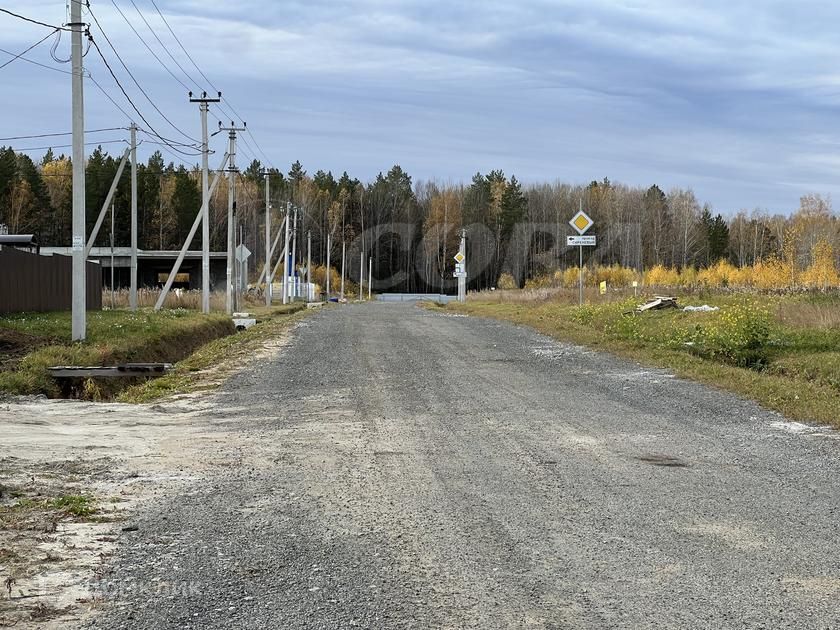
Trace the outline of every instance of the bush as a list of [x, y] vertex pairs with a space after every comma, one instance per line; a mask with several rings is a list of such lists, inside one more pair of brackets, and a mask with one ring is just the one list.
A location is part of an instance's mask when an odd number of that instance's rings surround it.
[[742, 367], [759, 368], [768, 364], [768, 353], [770, 338], [770, 317], [767, 311], [755, 305], [745, 303], [728, 307], [714, 320], [704, 324], [698, 324], [690, 336], [691, 350], [703, 357]]
[[498, 283], [498, 289], [503, 290], [509, 290], [518, 288], [515, 280], [511, 274], [507, 273], [503, 273], [499, 278]]

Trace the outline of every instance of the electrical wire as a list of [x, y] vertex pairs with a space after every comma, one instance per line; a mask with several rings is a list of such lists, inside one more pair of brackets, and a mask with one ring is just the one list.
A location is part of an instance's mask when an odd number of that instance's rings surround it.
[[51, 37], [56, 33], [60, 34], [60, 30], [56, 29], [43, 38], [37, 42], [33, 44], [19, 54], [13, 56], [13, 58], [0, 65], [0, 69], [4, 68], [12, 63]]
[[187, 78], [188, 80], [192, 82], [196, 89], [196, 91], [201, 91], [201, 86], [194, 79], [183, 67], [160, 38], [155, 30], [150, 24], [137, 5], [134, 0], [129, 0], [138, 14], [157, 41], [169, 57]]
[[[42, 67], [46, 69], [70, 75], [73, 75], [74, 72], [54, 67], [30, 59], [26, 57], [21, 56], [17, 56], [21, 61], [25, 61], [31, 64]], [[16, 53], [13, 53], [0, 47], [0, 52], [14, 57]]]
[[91, 80], [93, 83], [106, 97], [127, 119], [133, 123], [135, 123], [134, 118], [123, 109], [111, 96], [99, 82], [95, 79], [89, 71], [86, 74], [87, 78]]
[[[74, 144], [67, 144], [63, 145], [54, 145], [38, 147], [31, 147], [15, 149], [16, 152], [22, 152], [40, 150], [44, 150], [60, 148], [71, 148]], [[104, 145], [108, 144], [127, 143], [126, 139], [115, 139], [115, 140], [92, 142], [84, 143], [84, 146]]]
[[20, 19], [31, 23], [50, 28], [54, 30], [61, 30], [70, 31], [71, 29], [66, 27], [48, 24], [13, 12], [7, 9], [0, 8], [0, 12], [1, 12]]
[[173, 150], [184, 155], [195, 155], [192, 153], [185, 152], [170, 143], [167, 138], [158, 133], [136, 106], [116, 76], [111, 67], [94, 38], [88, 33], [89, 39], [111, 75], [120, 90], [128, 101], [132, 108], [146, 125], [149, 129], [152, 135], [166, 143]]
[[[163, 119], [174, 129], [180, 134], [189, 140], [196, 142], [200, 141], [188, 135], [179, 128], [161, 111], [148, 94], [142, 87], [121, 57], [99, 22], [94, 12], [88, 7], [90, 14], [102, 35], [128, 75], [146, 99]], [[89, 35], [90, 40], [96, 47], [100, 55], [104, 61], [104, 56], [93, 38]], [[109, 66], [109, 71], [114, 75]], [[147, 120], [146, 124], [151, 128]]]
[[187, 85], [170, 70], [152, 49], [146, 41], [139, 33], [128, 19], [127, 17], [117, 4], [115, 0], [111, 0], [113, 5], [131, 29], [149, 52], [168, 73], [183, 87], [188, 91], [191, 88]]
[[[61, 41], [61, 32], [59, 29], [56, 40], [51, 48], [50, 53], [51, 58], [55, 61], [63, 64], [71, 62], [71, 58], [65, 59], [61, 59], [56, 56], [56, 51]], [[89, 44], [88, 49], [89, 51]]]
[[[0, 138], [0, 141], [8, 141], [28, 139], [33, 139], [66, 136], [72, 135], [72, 132], [62, 132], [60, 133], [53, 133], [29, 135]], [[124, 130], [124, 127], [112, 127], [110, 128], [106, 128], [89, 130], [85, 130], [85, 133], [98, 133], [102, 132]]]

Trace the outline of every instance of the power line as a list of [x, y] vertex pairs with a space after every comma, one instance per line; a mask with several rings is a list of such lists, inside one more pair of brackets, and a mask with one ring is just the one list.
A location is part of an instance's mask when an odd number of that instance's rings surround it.
[[[31, 64], [50, 70], [70, 75], [74, 72], [66, 70], [60, 68], [56, 68], [30, 59], [19, 55], [17, 56], [21, 61], [25, 61]], [[2, 48], [0, 48], [0, 52], [14, 57], [16, 54]]]
[[[69, 148], [73, 146], [72, 144], [66, 144], [64, 145], [55, 145], [36, 147], [31, 147], [15, 149], [15, 152], [22, 152], [40, 150], [44, 150], [60, 148]], [[121, 143], [127, 143], [126, 139], [115, 139], [115, 140], [92, 142], [85, 143], [85, 146], [103, 145]]]
[[0, 12], [4, 13], [22, 20], [42, 26], [50, 28], [56, 30], [61, 30], [70, 31], [71, 29], [65, 27], [48, 24], [13, 12], [4, 8], [0, 8]]
[[43, 38], [37, 42], [33, 44], [19, 54], [12, 56], [14, 57], [1, 65], [0, 64], [0, 69], [4, 68], [18, 59], [51, 37], [56, 33], [61, 33], [60, 29], [56, 29]]
[[133, 117], [129, 114], [118, 104], [98, 81], [89, 73], [91, 72], [87, 72], [87, 76], [93, 83], [106, 97], [126, 118], [132, 122], [135, 122]]
[[[184, 137], [194, 142], [199, 142], [184, 132], [173, 123], [157, 106], [148, 94], [142, 87], [127, 66], [100, 24], [95, 14], [88, 8], [89, 12], [94, 21], [110, 47], [126, 72], [146, 99], [164, 120], [174, 129]], [[92, 43], [96, 46], [97, 50], [104, 61], [104, 56], [94, 40], [89, 36]], [[151, 128], [151, 126], [146, 120], [146, 124]], [[112, 75], [115, 73], [108, 68]]]
[[134, 0], [129, 0], [142, 20], [155, 38], [170, 58], [186, 77], [190, 81], [193, 83], [197, 91], [201, 92], [201, 86], [194, 79], [183, 67], [164, 43], [158, 36], [156, 31], [150, 24], [137, 5]]
[[158, 56], [135, 28], [117, 4], [115, 0], [111, 0], [112, 3], [124, 20], [150, 53], [167, 72], [184, 88], [189, 91], [190, 87], [187, 85], [170, 70]]
[[[66, 136], [72, 135], [72, 132], [62, 132], [60, 133], [52, 133], [20, 136], [0, 138], [0, 141], [8, 141], [28, 139], [33, 139]], [[85, 130], [85, 133], [97, 133], [111, 131], [124, 130], [124, 127], [113, 127], [111, 128], [96, 129], [90, 130]]]
[[179, 46], [189, 60], [206, 82], [212, 88], [217, 92], [219, 92], [198, 66], [194, 60], [175, 33], [168, 22], [155, 1], [156, 0], [151, 0], [151, 1], [157, 12]]
[[94, 38], [88, 32], [88, 37], [94, 48], [97, 52], [120, 90], [131, 106], [138, 115], [147, 126], [153, 135], [163, 141], [173, 150], [184, 155], [193, 155], [195, 154], [185, 152], [169, 143], [168, 139], [158, 133], [139, 110], [122, 85], [108, 62]]

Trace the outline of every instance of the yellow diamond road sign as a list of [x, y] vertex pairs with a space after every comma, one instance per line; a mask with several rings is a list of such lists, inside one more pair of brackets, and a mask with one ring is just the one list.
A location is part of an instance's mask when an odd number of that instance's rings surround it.
[[454, 256], [454, 260], [459, 264], [463, 262], [465, 258], [464, 254], [460, 252], [459, 252]]
[[586, 213], [581, 210], [574, 216], [570, 222], [570, 225], [581, 235], [582, 235], [591, 228], [594, 222]]

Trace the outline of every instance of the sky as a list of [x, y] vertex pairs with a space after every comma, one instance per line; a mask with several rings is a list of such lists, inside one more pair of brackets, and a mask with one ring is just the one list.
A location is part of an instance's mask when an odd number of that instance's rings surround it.
[[[840, 3], [818, 1], [734, 0], [675, 1], [653, 0], [386, 1], [156, 0], [157, 5], [206, 79], [187, 58], [149, 0], [89, 0], [93, 14], [149, 99], [143, 97], [94, 24], [91, 32], [137, 108], [159, 134], [185, 142], [200, 137], [199, 109], [188, 101], [187, 89], [222, 90], [224, 110], [212, 109], [223, 120], [242, 117], [250, 129], [236, 156], [240, 165], [256, 158], [285, 172], [296, 159], [311, 173], [321, 169], [369, 180], [397, 163], [417, 180], [469, 181], [474, 173], [500, 169], [526, 183], [549, 181], [584, 183], [605, 178], [630, 185], [690, 188], [716, 211], [728, 215], [745, 208], [790, 213], [805, 193], [840, 193], [840, 41], [836, 36]], [[70, 76], [18, 60], [0, 70], [0, 137], [70, 131]], [[86, 127], [92, 129], [126, 126], [128, 113], [145, 128], [93, 50], [85, 58], [86, 68], [124, 112], [86, 80]], [[18, 54], [50, 31], [0, 13], [0, 48]], [[62, 0], [4, 0], [1, 7], [55, 25], [69, 20]], [[62, 71], [70, 68], [50, 58], [55, 36], [25, 56]], [[70, 142], [65, 138], [2, 142], [21, 149]], [[88, 141], [123, 140], [124, 130], [89, 134]], [[70, 57], [67, 33], [55, 48], [55, 58]], [[223, 152], [227, 138], [215, 135], [210, 147]], [[199, 158], [165, 154], [165, 159], [196, 163]], [[151, 56], [131, 25], [165, 64]], [[141, 156], [159, 147], [146, 140]], [[106, 145], [115, 154], [123, 144]]]

